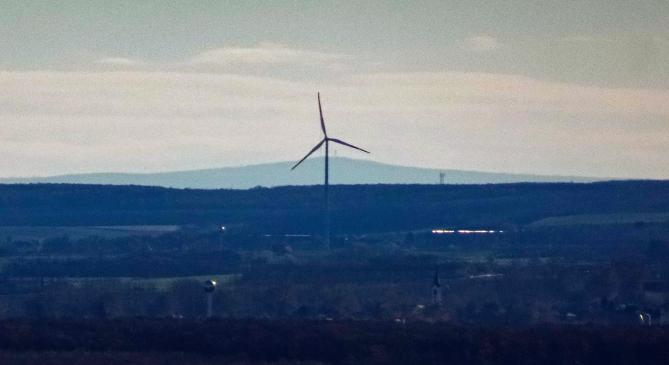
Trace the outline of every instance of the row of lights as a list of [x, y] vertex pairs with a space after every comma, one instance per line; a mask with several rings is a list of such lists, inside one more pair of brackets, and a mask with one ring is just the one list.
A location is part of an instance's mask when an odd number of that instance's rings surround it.
[[439, 229], [433, 229], [431, 234], [491, 234], [504, 233], [504, 231], [500, 230], [461, 230]]

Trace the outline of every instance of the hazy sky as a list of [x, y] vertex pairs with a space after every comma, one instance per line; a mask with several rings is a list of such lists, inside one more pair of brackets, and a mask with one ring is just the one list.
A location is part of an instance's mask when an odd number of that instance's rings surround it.
[[[203, 168], [299, 159], [319, 140], [316, 92], [322, 92], [326, 120], [331, 134], [371, 150], [373, 160], [414, 166], [544, 174], [669, 178], [669, 1], [507, 1], [269, 1], [60, 1], [0, 0], [0, 176], [27, 176], [100, 171], [156, 171]], [[341, 149], [339, 155], [367, 158]]]

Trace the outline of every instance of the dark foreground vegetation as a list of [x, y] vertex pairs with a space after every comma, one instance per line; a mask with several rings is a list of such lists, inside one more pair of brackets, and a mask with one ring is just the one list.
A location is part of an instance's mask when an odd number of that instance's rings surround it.
[[[648, 313], [655, 325], [669, 323], [669, 223], [634, 223], [584, 227], [541, 228], [484, 235], [464, 234], [439, 235], [428, 232], [389, 233], [381, 235], [355, 235], [335, 237], [329, 250], [317, 238], [274, 236], [230, 232], [186, 230], [152, 237], [136, 236], [108, 238], [98, 237], [71, 239], [65, 236], [30, 241], [9, 239], [0, 242], [0, 318], [88, 318], [109, 319], [142, 316], [154, 317], [199, 318], [204, 315], [205, 299], [202, 282], [213, 277], [220, 282], [213, 296], [213, 312], [225, 318], [318, 319], [346, 319], [392, 321], [447, 321], [464, 325], [526, 326], [544, 323], [617, 324], [639, 325], [639, 313]], [[435, 271], [439, 268], [442, 296], [440, 305], [435, 305], [431, 292]]]
[[[37, 364], [206, 364], [213, 363], [254, 364], [639, 364], [667, 363], [669, 352], [669, 182], [625, 182], [586, 184], [520, 184], [465, 186], [337, 186], [333, 188], [333, 237], [328, 248], [322, 238], [322, 189], [318, 187], [207, 191], [115, 186], [38, 185], [0, 186], [0, 363]], [[213, 278], [219, 283], [214, 293], [205, 294], [202, 283]], [[215, 319], [204, 322], [210, 300]]]
[[515, 328], [482, 328], [422, 323], [401, 324], [371, 321], [291, 321], [213, 320], [202, 322], [167, 320], [134, 319], [110, 321], [0, 321], [0, 360], [11, 360], [26, 364], [78, 364], [83, 359], [89, 364], [108, 364], [113, 360], [144, 364], [211, 363], [256, 364], [543, 364], [664, 364], [669, 357], [669, 329], [665, 327], [598, 327], [546, 326]]

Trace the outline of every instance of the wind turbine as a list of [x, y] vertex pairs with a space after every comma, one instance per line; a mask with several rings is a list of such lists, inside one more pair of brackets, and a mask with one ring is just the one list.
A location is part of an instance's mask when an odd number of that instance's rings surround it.
[[324, 185], [324, 204], [325, 214], [324, 231], [326, 245], [329, 249], [330, 245], [330, 222], [329, 199], [329, 143], [331, 142], [346, 146], [369, 154], [370, 152], [341, 140], [334, 138], [328, 136], [324, 120], [320, 97], [320, 93], [317, 93], [321, 128], [323, 133], [323, 139], [299, 161], [290, 169], [293, 170], [297, 167], [312, 154], [325, 145], [325, 162]]

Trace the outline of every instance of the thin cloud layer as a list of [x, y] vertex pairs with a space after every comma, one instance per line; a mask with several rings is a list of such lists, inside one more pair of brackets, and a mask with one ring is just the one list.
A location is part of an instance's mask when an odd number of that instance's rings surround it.
[[293, 66], [297, 65], [308, 66], [331, 67], [336, 67], [353, 58], [347, 55], [314, 51], [292, 48], [280, 44], [266, 43], [261, 43], [254, 47], [225, 47], [207, 50], [193, 57], [188, 63], [194, 66], [209, 66], [230, 67], [244, 65], [284, 66], [289, 65]]
[[489, 35], [484, 34], [471, 37], [466, 39], [465, 42], [466, 47], [473, 52], [482, 53], [493, 51], [498, 49], [502, 47], [502, 45], [497, 38]]
[[138, 60], [129, 58], [121, 57], [107, 57], [97, 60], [96, 63], [98, 64], [111, 66], [134, 67], [141, 66], [145, 64], [143, 61]]
[[[398, 99], [390, 105], [409, 110], [478, 109], [482, 110], [488, 108], [521, 111], [567, 112], [585, 115], [599, 114], [654, 115], [669, 117], [669, 90], [655, 89], [608, 88], [593, 86], [586, 86], [539, 80], [524, 76], [486, 73], [444, 72], [431, 72], [427, 73], [378, 73], [353, 76], [350, 81], [360, 93], [367, 91], [371, 93], [393, 90], [390, 94]], [[369, 108], [375, 108], [373, 103]]]
[[[256, 112], [265, 110], [295, 112], [295, 106], [304, 104], [301, 98], [309, 98], [318, 89], [317, 85], [305, 82], [244, 75], [177, 72], [120, 71], [114, 72], [70, 72], [37, 71], [33, 72], [0, 72], [0, 101], [3, 105], [0, 115], [44, 115], [67, 116], [74, 115], [172, 117], [215, 117], [230, 110]], [[406, 113], [431, 111], [489, 109], [519, 111], [566, 112], [585, 115], [610, 114], [639, 116], [648, 114], [669, 117], [669, 90], [608, 88], [543, 81], [523, 76], [481, 73], [442, 72], [438, 73], [371, 73], [355, 75], [330, 84], [325, 89], [336, 95], [338, 108], [362, 113], [369, 112]]]
[[[501, 171], [612, 176], [610, 170], [620, 164], [621, 176], [661, 177], [669, 159], [660, 147], [669, 144], [665, 123], [669, 117], [669, 90], [588, 87], [505, 74], [449, 72], [417, 73], [383, 73], [362, 73], [344, 78], [334, 78], [323, 87], [324, 109], [333, 133], [370, 148], [380, 161], [417, 165]], [[0, 175], [8, 176], [90, 171], [131, 171], [185, 169], [295, 159], [317, 136], [315, 93], [320, 85], [308, 82], [237, 74], [170, 71], [66, 72], [36, 71], [32, 72], [0, 72], [0, 135], [3, 155], [14, 157], [0, 161]]]

